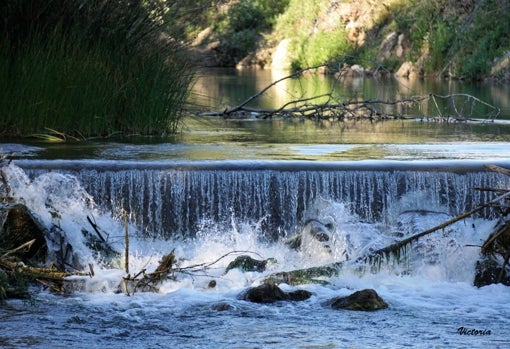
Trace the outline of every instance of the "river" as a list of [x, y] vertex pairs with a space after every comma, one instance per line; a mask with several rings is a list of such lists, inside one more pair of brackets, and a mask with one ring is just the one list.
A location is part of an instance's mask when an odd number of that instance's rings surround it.
[[[481, 187], [510, 188], [510, 177], [485, 170], [486, 163], [510, 168], [510, 135], [508, 87], [429, 82], [415, 82], [411, 94], [468, 92], [502, 109], [495, 120], [486, 120], [482, 112], [463, 122], [428, 121], [417, 118], [408, 120], [340, 122], [301, 120], [220, 119], [191, 116], [184, 120], [182, 132], [165, 140], [137, 138], [56, 144], [31, 141], [0, 144], [4, 152], [15, 152], [13, 162], [3, 169], [12, 197], [24, 202], [47, 227], [58, 225], [73, 248], [77, 261], [94, 264], [95, 277], [82, 279], [82, 287], [66, 296], [55, 295], [37, 288], [32, 302], [10, 300], [0, 307], [0, 347], [11, 348], [212, 348], [490, 348], [507, 348], [510, 344], [510, 289], [500, 284], [474, 288], [473, 279], [480, 246], [494, 227], [499, 214], [490, 208], [417, 241], [400, 262], [390, 261], [375, 268], [350, 263], [366, 253], [435, 226], [493, 197], [490, 192], [474, 190]], [[238, 298], [246, 288], [257, 285], [271, 273], [315, 266], [340, 261], [346, 263], [340, 274], [323, 284], [279, 285], [285, 290], [307, 289], [313, 296], [304, 302], [251, 303]], [[205, 110], [238, 104], [275, 78], [269, 71], [221, 71], [202, 76], [195, 87], [194, 104]], [[132, 273], [154, 269], [163, 256], [173, 250], [179, 267], [185, 269], [163, 283], [157, 293], [118, 294], [118, 285], [124, 274], [124, 211], [128, 214], [130, 239], [129, 267]], [[329, 299], [367, 288], [375, 289], [390, 307], [373, 313], [333, 310], [326, 304]], [[331, 245], [327, 253], [306, 246], [294, 251], [286, 243], [310, 218], [330, 227]], [[80, 231], [91, 228], [85, 217], [90, 216], [107, 233], [107, 241], [122, 254], [117, 261], [108, 264], [88, 248]], [[275, 258], [266, 272], [224, 271], [229, 262], [242, 253], [258, 259]], [[394, 84], [363, 80], [355, 83], [366, 98], [396, 89]], [[310, 92], [328, 83], [309, 76], [310, 82], [298, 82]], [[279, 97], [269, 95], [261, 108], [274, 107]], [[217, 281], [214, 288], [208, 287], [211, 280]], [[342, 93], [352, 97], [352, 89]]]

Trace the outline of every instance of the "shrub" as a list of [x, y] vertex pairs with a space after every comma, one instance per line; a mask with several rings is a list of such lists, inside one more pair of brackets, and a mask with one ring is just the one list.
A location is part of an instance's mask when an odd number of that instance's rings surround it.
[[214, 30], [220, 38], [221, 44], [221, 49], [226, 56], [233, 57], [240, 59], [244, 57], [255, 50], [259, 41], [263, 38], [263, 34], [271, 30], [275, 23], [278, 16], [284, 11], [288, 4], [288, 0], [241, 0], [238, 4], [233, 4], [225, 14], [220, 16], [215, 26]]

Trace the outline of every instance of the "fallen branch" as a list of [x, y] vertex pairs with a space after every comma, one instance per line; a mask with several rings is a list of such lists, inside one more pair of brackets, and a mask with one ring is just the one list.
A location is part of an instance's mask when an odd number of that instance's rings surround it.
[[74, 276], [87, 276], [92, 277], [94, 271], [88, 272], [63, 272], [55, 269], [49, 268], [30, 267], [22, 263], [10, 261], [6, 258], [0, 258], [0, 268], [5, 271], [8, 272], [16, 273], [21, 276], [29, 282], [36, 282], [48, 288], [53, 292], [61, 294], [66, 293], [64, 286], [67, 277]]
[[[310, 97], [301, 97], [287, 102], [278, 108], [270, 109], [259, 109], [248, 106], [255, 101], [270, 89], [285, 80], [297, 78], [307, 71], [323, 67], [319, 66], [304, 69], [274, 81], [255, 94], [236, 106], [222, 110], [200, 113], [199, 116], [213, 116], [227, 118], [243, 118], [247, 117], [264, 118], [306, 118], [318, 120], [335, 120], [342, 121], [352, 119], [356, 120], [363, 119], [375, 120], [394, 119], [404, 119], [408, 117], [417, 117], [435, 120], [450, 121], [465, 121], [474, 117], [478, 105], [488, 110], [483, 117], [490, 121], [500, 115], [500, 109], [469, 94], [458, 94], [443, 95], [431, 94], [419, 96], [413, 96], [396, 100], [354, 99], [340, 101], [335, 95], [336, 83], [346, 74], [338, 73], [336, 82], [328, 93]], [[422, 114], [424, 108], [427, 115]]]
[[[408, 246], [414, 241], [422, 237], [442, 229], [471, 215], [483, 209], [496, 204], [501, 201], [510, 197], [510, 190], [506, 190], [504, 193], [489, 201], [436, 226], [380, 249], [371, 252], [359, 258], [355, 261], [355, 265], [364, 264], [368, 263], [373, 264], [391, 256], [397, 256], [398, 261], [401, 253]], [[267, 278], [279, 283], [286, 283], [292, 285], [307, 283], [319, 283], [324, 282], [323, 278], [328, 278], [338, 275], [345, 264], [343, 261], [322, 266], [285, 272], [280, 272], [272, 274]], [[505, 269], [510, 262], [510, 223], [507, 221], [494, 233], [490, 236], [481, 248], [482, 254], [499, 253], [503, 258], [503, 262], [496, 281], [501, 283], [505, 276]], [[508, 170], [495, 166], [487, 167], [497, 172], [506, 174]]]

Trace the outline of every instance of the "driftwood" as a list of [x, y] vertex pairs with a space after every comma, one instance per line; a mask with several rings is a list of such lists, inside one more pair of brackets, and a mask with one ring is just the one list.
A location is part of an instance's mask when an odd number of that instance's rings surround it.
[[[488, 202], [480, 205], [449, 220], [437, 226], [414, 235], [385, 247], [371, 252], [357, 259], [355, 264], [360, 265], [375, 265], [394, 256], [399, 260], [401, 255], [407, 252], [406, 248], [410, 246], [413, 242], [424, 236], [431, 234], [465, 218], [485, 208], [493, 206], [510, 197], [510, 189]], [[323, 266], [277, 273], [272, 274], [267, 278], [278, 283], [286, 283], [292, 285], [307, 283], [324, 283], [326, 278], [338, 275], [346, 263], [338, 262]], [[497, 283], [502, 282], [506, 275], [505, 270], [506, 266], [510, 266], [510, 221], [503, 221], [495, 233], [491, 234], [480, 250], [483, 255], [491, 255], [498, 254], [503, 260], [502, 266], [497, 268], [498, 274], [493, 281]], [[506, 175], [510, 175], [510, 171], [500, 167], [492, 165], [485, 166], [491, 170]], [[510, 208], [503, 203], [498, 206], [506, 209], [505, 214], [510, 213]], [[499, 192], [502, 190], [493, 190]]]
[[[291, 74], [273, 82], [238, 105], [223, 110], [200, 113], [199, 116], [213, 116], [227, 118], [258, 118], [262, 119], [273, 118], [304, 118], [318, 120], [334, 120], [338, 121], [367, 119], [376, 120], [417, 118], [447, 121], [466, 121], [475, 118], [476, 108], [482, 107], [488, 110], [482, 117], [491, 121], [500, 115], [500, 109], [469, 94], [458, 93], [446, 95], [430, 94], [417, 96], [413, 96], [396, 100], [360, 99], [352, 98], [348, 100], [340, 100], [335, 96], [336, 82], [328, 93], [310, 97], [303, 97], [292, 100], [275, 109], [266, 109], [254, 108], [249, 105], [283, 80], [299, 78], [303, 73], [320, 68], [321, 66], [307, 68]], [[346, 77], [341, 72], [337, 77], [337, 82]]]
[[[18, 278], [22, 278], [23, 283], [30, 283], [35, 282], [47, 288], [53, 292], [61, 294], [67, 293], [65, 286], [65, 279], [70, 276], [88, 276], [92, 277], [94, 273], [91, 266], [89, 272], [62, 272], [52, 267], [48, 268], [36, 267], [28, 266], [12, 257], [18, 251], [29, 248], [35, 240], [32, 240], [14, 249], [4, 252], [0, 259], [0, 270], [7, 274], [11, 273], [15, 273]], [[25, 292], [21, 292], [19, 293], [26, 296]], [[9, 285], [12, 287], [16, 288], [16, 285]]]
[[383, 257], [386, 258], [392, 255], [397, 255], [400, 250], [408, 245], [414, 241], [422, 237], [430, 234], [438, 230], [443, 229], [448, 226], [469, 216], [508, 197], [510, 197], [510, 191], [509, 191], [502, 195], [501, 195], [485, 204], [480, 205], [469, 211], [463, 213], [439, 225], [425, 231], [421, 232], [403, 240], [378, 250], [372, 252], [368, 255], [361, 258], [361, 260], [371, 260]]
[[124, 291], [127, 295], [131, 295], [138, 291], [144, 291], [157, 292], [159, 284], [163, 281], [167, 279], [169, 275], [173, 273], [175, 258], [173, 251], [163, 257], [160, 263], [153, 273], [146, 273], [146, 269], [143, 269], [132, 277], [129, 273], [123, 279], [123, 283]]

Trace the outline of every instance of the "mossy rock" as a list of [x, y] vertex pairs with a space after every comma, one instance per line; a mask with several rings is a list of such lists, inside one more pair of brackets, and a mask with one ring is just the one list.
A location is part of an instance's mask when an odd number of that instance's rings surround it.
[[242, 271], [252, 271], [261, 272], [265, 271], [268, 262], [274, 262], [274, 258], [270, 258], [265, 260], [258, 260], [246, 255], [242, 255], [237, 257], [234, 261], [230, 262], [225, 271], [226, 273], [232, 269], [239, 269]]

